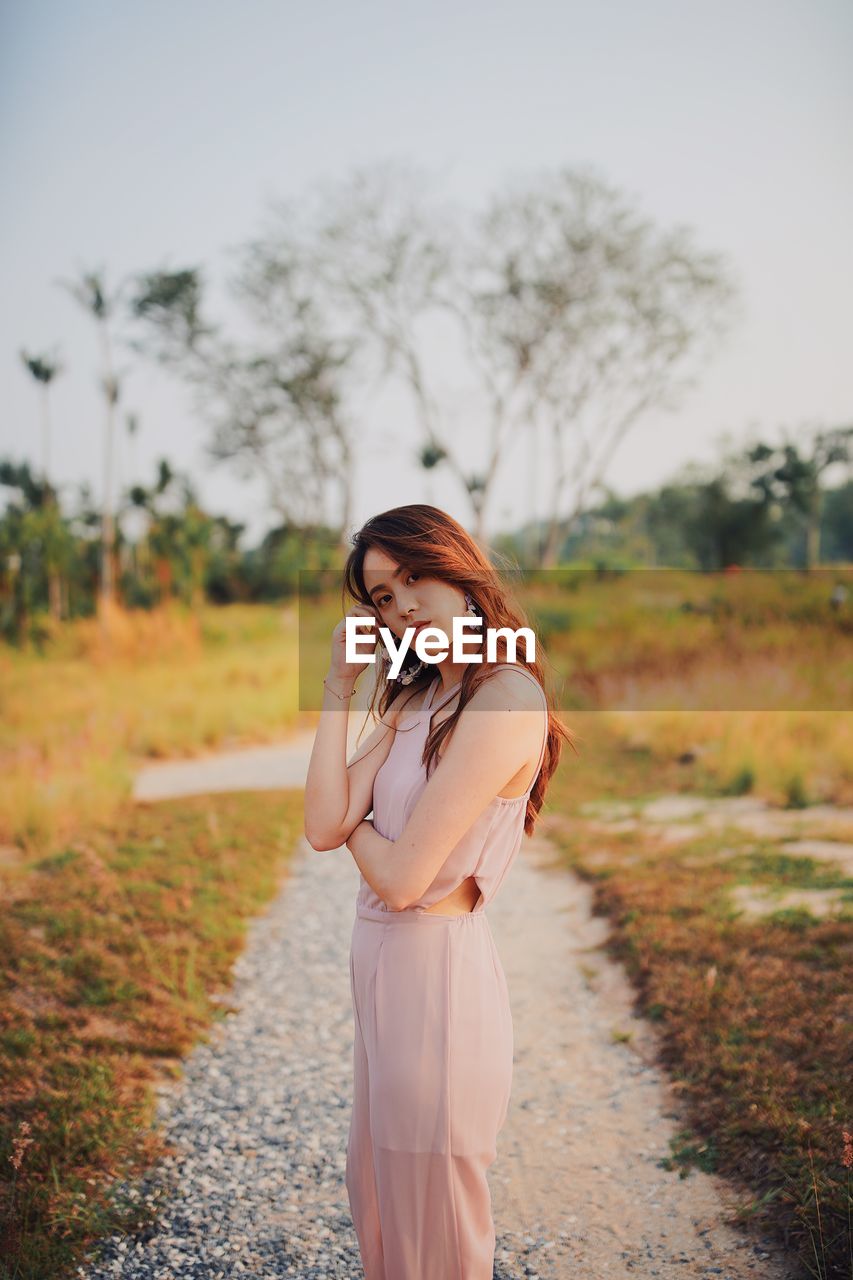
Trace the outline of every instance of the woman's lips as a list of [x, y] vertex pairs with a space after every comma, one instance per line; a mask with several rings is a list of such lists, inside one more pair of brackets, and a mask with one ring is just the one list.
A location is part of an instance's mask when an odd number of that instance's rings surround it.
[[419, 631], [430, 625], [430, 620], [426, 620], [425, 622], [418, 624], [414, 624], [415, 634], [418, 634]]

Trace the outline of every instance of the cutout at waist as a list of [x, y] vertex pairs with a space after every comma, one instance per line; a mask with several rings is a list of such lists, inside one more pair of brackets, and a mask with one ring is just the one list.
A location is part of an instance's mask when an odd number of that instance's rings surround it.
[[482, 893], [475, 876], [469, 876], [449, 894], [423, 911], [427, 914], [442, 914], [446, 915], [469, 914], [475, 911], [482, 898]]

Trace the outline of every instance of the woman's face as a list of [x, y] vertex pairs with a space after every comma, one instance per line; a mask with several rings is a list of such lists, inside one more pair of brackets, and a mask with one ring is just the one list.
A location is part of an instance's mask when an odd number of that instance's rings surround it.
[[372, 547], [366, 551], [363, 567], [364, 582], [379, 619], [379, 624], [388, 627], [399, 640], [408, 627], [423, 621], [442, 629], [451, 642], [454, 616], [466, 616], [465, 594], [462, 589], [438, 578], [425, 576], [397, 563], [385, 551]]

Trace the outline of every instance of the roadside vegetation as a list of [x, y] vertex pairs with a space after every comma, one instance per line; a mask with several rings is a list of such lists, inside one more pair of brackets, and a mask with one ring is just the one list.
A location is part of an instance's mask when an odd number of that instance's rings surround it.
[[[809, 814], [785, 795], [787, 779], [797, 776], [807, 796], [841, 785], [844, 752], [849, 751], [849, 712], [795, 715], [703, 716], [655, 734], [651, 716], [634, 717], [632, 726], [585, 714], [571, 718], [582, 737], [580, 759], [558, 774], [543, 820], [566, 865], [592, 884], [595, 914], [609, 918], [608, 950], [623, 962], [637, 992], [637, 1009], [657, 1027], [661, 1057], [682, 1098], [682, 1126], [667, 1166], [687, 1176], [693, 1167], [724, 1174], [737, 1189], [737, 1221], [770, 1226], [802, 1265], [802, 1275], [833, 1280], [850, 1277], [853, 1168], [850, 1080], [853, 973], [853, 820], [849, 807], [823, 844], [837, 844], [840, 859], [817, 860], [792, 852], [798, 842], [752, 835], [735, 824], [704, 828], [700, 810], [692, 823], [654, 824], [630, 819], [655, 797], [717, 797], [733, 770], [749, 768], [750, 792], [802, 821]], [[698, 741], [718, 750], [713, 768], [690, 758], [690, 745]], [[772, 747], [766, 768], [747, 766], [746, 756], [761, 758], [764, 744]], [[725, 732], [714, 741], [711, 732], [727, 721]]]
[[[842, 862], [797, 855], [779, 835], [756, 835], [737, 826], [672, 830], [642, 819], [642, 804], [657, 796], [750, 797], [798, 819], [801, 837], [819, 805], [823, 842], [852, 843], [853, 745], [849, 736], [851, 606], [833, 604], [826, 574], [701, 575], [671, 572], [627, 576], [600, 568], [548, 572], [518, 590], [562, 683], [562, 714], [579, 741], [556, 775], [543, 818], [566, 863], [594, 885], [597, 910], [612, 919], [611, 947], [628, 967], [641, 1009], [660, 1031], [661, 1054], [684, 1098], [684, 1128], [671, 1167], [716, 1169], [739, 1187], [742, 1219], [768, 1219], [803, 1261], [804, 1275], [847, 1278], [850, 1193], [849, 1045], [853, 884]], [[53, 627], [40, 647], [3, 648], [0, 798], [0, 1070], [4, 1079], [0, 1148], [4, 1275], [32, 1280], [65, 1273], [88, 1241], [136, 1223], [140, 1207], [112, 1190], [157, 1157], [161, 1141], [152, 1125], [154, 1081], [180, 1072], [180, 1059], [223, 1013], [219, 1002], [251, 917], [274, 895], [302, 831], [301, 792], [232, 794], [140, 805], [131, 801], [132, 772], [146, 761], [284, 737], [314, 714], [299, 709], [299, 675], [309, 687], [338, 613], [338, 598], [325, 597], [302, 616], [294, 603], [113, 610], [107, 632], [91, 617]], [[809, 905], [750, 914], [736, 891], [805, 894]]]

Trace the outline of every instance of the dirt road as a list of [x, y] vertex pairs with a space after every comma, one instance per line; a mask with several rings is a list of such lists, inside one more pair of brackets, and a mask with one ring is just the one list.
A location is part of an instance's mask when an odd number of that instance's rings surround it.
[[[495, 1276], [591, 1280], [615, 1276], [789, 1280], [792, 1264], [767, 1245], [725, 1225], [733, 1194], [722, 1180], [693, 1170], [686, 1179], [659, 1166], [678, 1130], [677, 1099], [664, 1073], [655, 1066], [653, 1028], [632, 1014], [632, 992], [623, 972], [602, 950], [608, 923], [591, 915], [589, 887], [553, 862], [545, 817], [536, 838], [524, 841], [521, 855], [488, 915], [511, 991], [515, 1043], [513, 1097], [490, 1177], [498, 1239]], [[344, 1156], [349, 1118], [352, 1029], [347, 957], [359, 873], [347, 851], [316, 853], [304, 841], [277, 898], [255, 922], [235, 971], [234, 1011], [188, 1059], [185, 1078], [162, 1095], [162, 1121], [178, 1152], [165, 1171], [162, 1223], [145, 1242], [110, 1242], [110, 1262], [87, 1276], [282, 1275], [340, 1277], [361, 1275], [343, 1184]], [[300, 785], [313, 741], [310, 732], [287, 744], [158, 765], [139, 775], [136, 794], [147, 799], [231, 788]], [[213, 1220], [214, 1233], [191, 1225]]]

